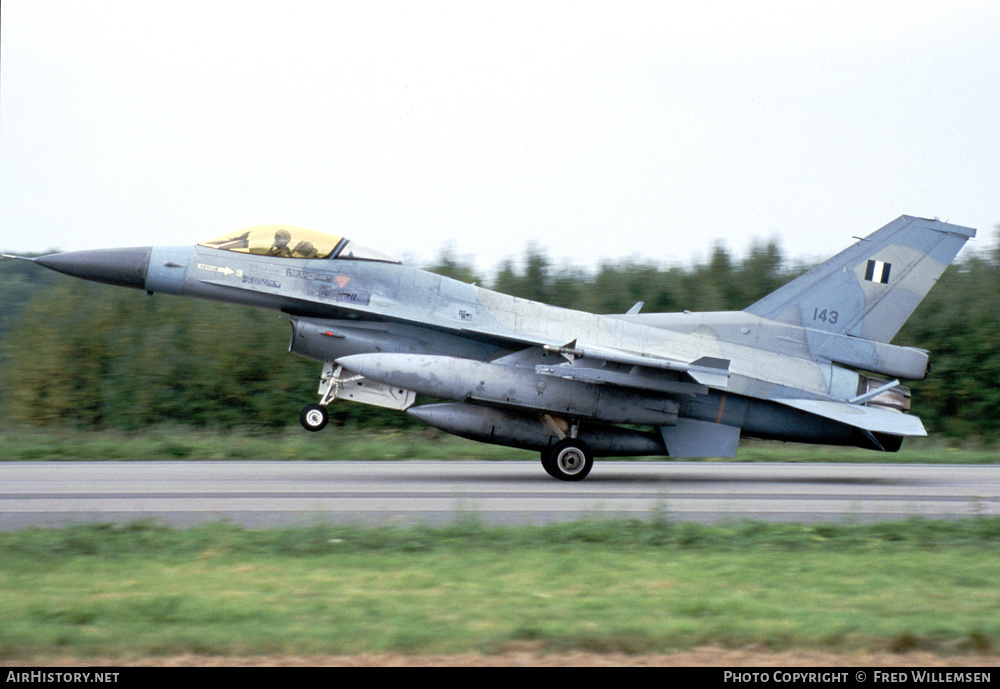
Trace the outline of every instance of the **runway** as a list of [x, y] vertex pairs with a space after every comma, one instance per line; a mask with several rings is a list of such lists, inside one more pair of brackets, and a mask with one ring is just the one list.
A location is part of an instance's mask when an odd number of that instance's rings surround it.
[[661, 518], [710, 522], [737, 520], [824, 522], [900, 520], [916, 515], [935, 519], [1000, 514], [1000, 467], [979, 465], [787, 464], [723, 462], [599, 461], [588, 479], [576, 484], [549, 479], [537, 462], [398, 461], [374, 462], [214, 462], [176, 461], [172, 462], [0, 462], [0, 530], [10, 530], [85, 522], [127, 522], [146, 518], [177, 527], [226, 520], [253, 528], [323, 523], [367, 525], [400, 524], [442, 525], [470, 516], [489, 525], [538, 524], [596, 518]]

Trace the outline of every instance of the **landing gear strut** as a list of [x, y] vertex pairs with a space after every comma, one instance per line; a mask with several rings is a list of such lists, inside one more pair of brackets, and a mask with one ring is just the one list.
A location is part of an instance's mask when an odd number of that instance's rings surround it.
[[566, 438], [553, 446], [541, 452], [541, 464], [549, 475], [560, 480], [569, 481], [578, 481], [584, 479], [590, 472], [593, 466], [593, 455], [588, 445], [582, 441], [572, 438]]

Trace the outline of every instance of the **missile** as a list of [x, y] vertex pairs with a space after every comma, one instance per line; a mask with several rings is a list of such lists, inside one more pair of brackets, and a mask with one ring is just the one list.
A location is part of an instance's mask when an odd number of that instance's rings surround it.
[[635, 389], [542, 375], [533, 368], [500, 364], [450, 356], [384, 353], [370, 353], [339, 357], [336, 363], [371, 380], [432, 397], [504, 407], [525, 409], [575, 419], [592, 419], [606, 422], [661, 426], [676, 424], [680, 404], [669, 396]]
[[[449, 433], [477, 441], [541, 451], [557, 443], [561, 438], [562, 427], [558, 420], [542, 414], [459, 403], [442, 403], [409, 408], [408, 413], [427, 424]], [[622, 456], [667, 455], [661, 435], [599, 424], [581, 424], [577, 438], [588, 445], [596, 456]]]

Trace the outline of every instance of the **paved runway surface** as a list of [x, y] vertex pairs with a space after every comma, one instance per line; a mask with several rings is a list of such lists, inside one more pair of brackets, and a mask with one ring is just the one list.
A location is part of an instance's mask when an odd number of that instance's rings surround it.
[[81, 522], [125, 522], [149, 517], [176, 527], [224, 519], [252, 527], [322, 523], [383, 524], [446, 524], [470, 513], [487, 524], [540, 524], [593, 517], [648, 518], [658, 513], [673, 519], [712, 521], [747, 518], [772, 521], [855, 521], [896, 520], [915, 515], [937, 518], [1000, 514], [1000, 466], [781, 464], [718, 462], [597, 462], [591, 476], [581, 483], [564, 483], [547, 477], [537, 462], [200, 462], [0, 463], [0, 530]]

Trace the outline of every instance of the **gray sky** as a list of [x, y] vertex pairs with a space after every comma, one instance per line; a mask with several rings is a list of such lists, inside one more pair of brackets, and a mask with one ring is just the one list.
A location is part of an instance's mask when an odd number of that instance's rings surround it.
[[252, 224], [286, 222], [343, 235], [415, 263], [430, 263], [445, 246], [486, 272], [534, 242], [555, 260], [586, 266], [627, 257], [683, 264], [706, 258], [717, 240], [741, 256], [753, 238], [777, 238], [789, 258], [822, 259], [903, 214], [936, 217], [980, 229], [978, 247], [990, 246], [1000, 217], [1000, 3], [995, 1], [813, 2], [392, 2], [3, 0], [0, 31], [0, 248], [10, 251], [188, 244]]

